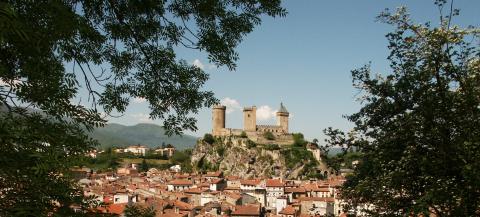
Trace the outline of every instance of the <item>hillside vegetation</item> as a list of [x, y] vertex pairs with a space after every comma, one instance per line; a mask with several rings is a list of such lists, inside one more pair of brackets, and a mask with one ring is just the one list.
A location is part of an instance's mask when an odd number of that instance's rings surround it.
[[218, 137], [214, 138], [207, 134], [203, 139], [199, 140], [192, 153], [191, 163], [194, 170], [201, 172], [221, 170], [228, 175], [234, 175], [247, 178], [268, 177], [278, 177], [310, 179], [311, 178], [324, 178], [322, 175], [327, 169], [326, 165], [318, 161], [313, 157], [312, 153], [305, 148], [305, 142], [303, 138], [299, 139], [293, 145], [257, 144], [247, 138], [237, 137]]
[[165, 134], [165, 129], [161, 126], [153, 124], [139, 124], [132, 126], [126, 126], [119, 124], [112, 123], [102, 128], [96, 128], [90, 135], [91, 137], [98, 140], [101, 145], [99, 148], [112, 147], [118, 147], [131, 145], [142, 144], [151, 147], [156, 147], [161, 145], [164, 143], [173, 145], [180, 150], [191, 148], [195, 145], [197, 138], [193, 136], [183, 134], [182, 136], [178, 135], [173, 135], [170, 137]]

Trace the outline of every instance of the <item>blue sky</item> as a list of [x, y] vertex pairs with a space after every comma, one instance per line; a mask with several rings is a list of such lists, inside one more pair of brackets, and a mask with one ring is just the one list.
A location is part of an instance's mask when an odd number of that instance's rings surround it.
[[[289, 14], [283, 18], [264, 18], [262, 24], [246, 37], [237, 50], [240, 56], [236, 70], [230, 71], [224, 67], [216, 68], [207, 60], [205, 53], [184, 49], [178, 49], [178, 57], [203, 67], [211, 76], [204, 89], [213, 90], [217, 97], [233, 109], [227, 116], [227, 128], [242, 128], [242, 114], [241, 107], [255, 105], [261, 109], [257, 123], [275, 124], [273, 113], [282, 101], [292, 115], [290, 119], [290, 132], [303, 132], [308, 139], [318, 138], [322, 142], [324, 138], [322, 130], [330, 126], [344, 130], [349, 130], [353, 126], [341, 116], [357, 112], [361, 105], [355, 99], [358, 91], [352, 87], [350, 71], [371, 61], [374, 72], [388, 73], [387, 51], [387, 42], [385, 36], [393, 27], [375, 21], [375, 17], [386, 8], [393, 9], [401, 5], [406, 5], [415, 22], [432, 21], [432, 25], [438, 23], [438, 10], [430, 0], [398, 1], [391, 0], [379, 1], [338, 0], [324, 1], [289, 0], [283, 3]], [[460, 16], [454, 18], [453, 23], [462, 26], [480, 24], [480, 0], [456, 0], [454, 6], [460, 9]], [[137, 99], [121, 118], [111, 118], [110, 122], [132, 125], [143, 122], [150, 122], [161, 124], [160, 120], [148, 120], [148, 104]], [[199, 136], [211, 131], [211, 110], [205, 107], [197, 116], [199, 131], [186, 133]]]

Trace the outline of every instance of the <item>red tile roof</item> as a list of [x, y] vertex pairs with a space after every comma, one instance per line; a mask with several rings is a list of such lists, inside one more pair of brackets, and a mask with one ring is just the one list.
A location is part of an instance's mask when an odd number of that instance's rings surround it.
[[199, 188], [192, 188], [184, 191], [183, 191], [184, 193], [189, 194], [200, 194], [205, 191], [207, 191]]
[[120, 203], [116, 204], [110, 204], [105, 207], [107, 208], [101, 207], [99, 207], [98, 210], [106, 213], [110, 213], [119, 215], [123, 214], [125, 208], [127, 204], [128, 203]]
[[233, 216], [260, 216], [260, 206], [256, 205], [246, 205], [242, 206], [235, 206], [235, 210], [230, 214]]
[[237, 180], [241, 179], [237, 176], [227, 176], [226, 179], [229, 180], [233, 180], [231, 181], [235, 180]]
[[267, 179], [266, 182], [266, 187], [283, 187], [284, 185], [285, 184], [281, 181], [283, 180], [277, 179]]
[[261, 182], [261, 180], [257, 179], [253, 179], [251, 180], [241, 180], [241, 185], [245, 185], [256, 186], [260, 184]]
[[293, 187], [291, 188], [285, 188], [285, 193], [304, 193], [306, 192], [305, 188], [301, 187]]
[[224, 180], [221, 178], [219, 179], [213, 179], [211, 182], [211, 184], [218, 184], [222, 182]]
[[299, 197], [301, 198], [296, 198], [300, 201], [316, 201], [331, 202], [335, 202], [335, 198], [331, 197]]
[[204, 176], [207, 177], [218, 177], [216, 178], [223, 176], [223, 173], [221, 171], [218, 171], [214, 172], [206, 172], [208, 173]]
[[171, 185], [179, 185], [186, 186], [193, 185], [193, 182], [189, 180], [185, 180], [178, 179], [174, 180], [173, 180], [168, 183]]
[[279, 214], [288, 215], [295, 215], [297, 212], [294, 207], [289, 205], [290, 206], [285, 207], [282, 211], [279, 212]]
[[187, 203], [177, 200], [174, 201], [174, 206], [179, 208], [181, 210], [191, 210], [193, 209], [193, 205], [192, 205], [188, 203]]

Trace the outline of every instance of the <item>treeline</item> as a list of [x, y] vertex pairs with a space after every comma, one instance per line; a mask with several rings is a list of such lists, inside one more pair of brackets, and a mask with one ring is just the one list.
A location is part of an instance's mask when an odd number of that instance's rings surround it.
[[83, 166], [88, 167], [99, 172], [111, 171], [115, 170], [124, 164], [128, 164], [133, 162], [139, 165], [139, 171], [143, 172], [151, 168], [163, 169], [167, 169], [175, 165], [180, 165], [183, 171], [191, 171], [190, 159], [191, 153], [191, 149], [187, 149], [182, 151], [175, 151], [173, 155], [170, 157], [163, 155], [152, 150], [147, 151], [144, 156], [135, 154], [130, 152], [116, 152], [114, 147], [108, 147], [101, 152], [97, 153], [96, 157], [92, 157], [88, 156], [84, 157], [79, 166]]

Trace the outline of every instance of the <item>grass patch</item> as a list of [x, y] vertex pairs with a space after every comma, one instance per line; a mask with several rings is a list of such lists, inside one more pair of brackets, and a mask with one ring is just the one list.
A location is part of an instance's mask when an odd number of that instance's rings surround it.
[[[131, 163], [138, 164], [142, 163], [143, 159], [144, 158], [122, 158], [121, 161], [123, 163]], [[170, 162], [169, 160], [157, 159], [145, 159], [148, 164], [169, 164]]]

